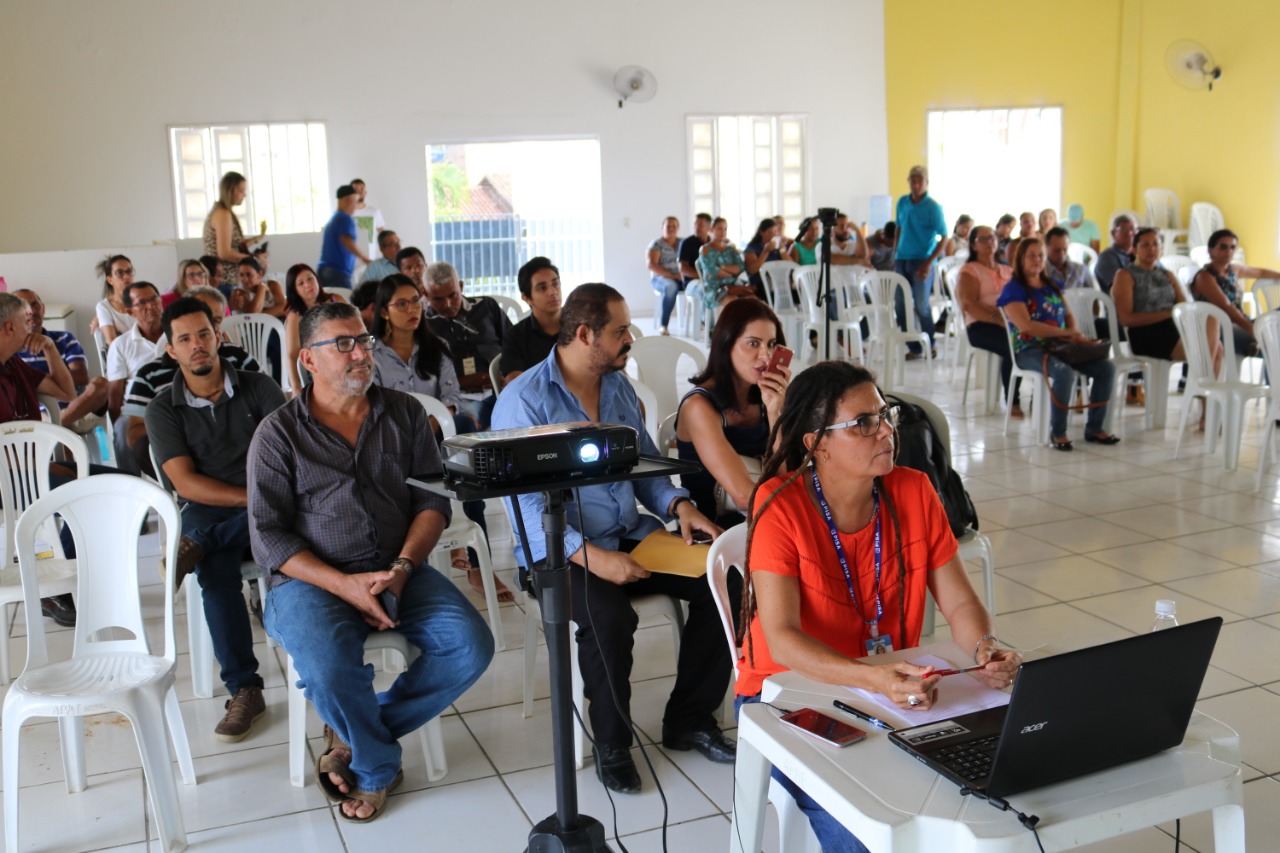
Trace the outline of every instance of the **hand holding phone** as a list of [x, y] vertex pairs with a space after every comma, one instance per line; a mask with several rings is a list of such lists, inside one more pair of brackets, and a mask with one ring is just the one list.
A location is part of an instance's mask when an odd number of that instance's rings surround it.
[[388, 588], [378, 595], [379, 602], [386, 613], [388, 618], [393, 622], [398, 622], [398, 596]]
[[774, 349], [769, 362], [766, 368], [766, 372], [779, 372], [779, 367], [789, 368], [794, 353], [790, 348], [783, 346], [777, 346]]

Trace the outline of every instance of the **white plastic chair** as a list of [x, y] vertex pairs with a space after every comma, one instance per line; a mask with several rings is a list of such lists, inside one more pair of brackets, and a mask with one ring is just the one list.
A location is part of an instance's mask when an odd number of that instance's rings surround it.
[[[303, 689], [298, 686], [299, 676], [291, 656], [287, 656], [287, 687], [290, 783], [294, 787], [305, 787], [307, 778], [306, 765], [306, 697]], [[429, 781], [437, 781], [447, 775], [447, 758], [443, 741], [440, 717], [436, 716], [414, 733], [423, 751]], [[389, 652], [400, 655], [403, 668], [407, 669], [421, 654], [402, 634], [392, 630], [370, 632], [363, 647], [366, 655], [381, 651], [383, 660], [387, 661]]]
[[[164, 653], [155, 656], [148, 645], [138, 585], [137, 531], [152, 509], [160, 516], [166, 553], [171, 565], [176, 559], [180, 525], [177, 506], [165, 491], [135, 476], [110, 474], [79, 479], [53, 491], [32, 503], [17, 521], [15, 538], [23, 584], [29, 651], [24, 671], [10, 686], [3, 705], [3, 775], [6, 849], [18, 851], [20, 741], [23, 722], [31, 717], [58, 717], [67, 790], [73, 794], [86, 788], [83, 716], [114, 712], [124, 715], [134, 730], [158, 835], [166, 851], [184, 849], [186, 841], [166, 736], [170, 737], [184, 783], [192, 786], [197, 780], [174, 685], [176, 664], [172, 573], [166, 582], [164, 596]], [[78, 614], [71, 658], [50, 662], [39, 601], [36, 537], [54, 513], [59, 513], [76, 541], [80, 570], [77, 594]]]
[[[684, 296], [683, 291], [678, 291], [673, 306], [668, 328], [669, 332], [675, 329], [677, 334], [684, 334], [687, 330], [689, 319], [688, 313], [689, 307], [688, 303]], [[663, 300], [663, 292], [654, 290], [655, 298], [654, 323], [655, 329], [660, 329], [661, 312]]]
[[[450, 525], [441, 533], [433, 553], [471, 546], [476, 551], [483, 585], [489, 622], [497, 651], [506, 650], [503, 638], [501, 609], [498, 600], [491, 552], [484, 532], [477, 523], [466, 517], [460, 502], [451, 500], [452, 514]], [[449, 439], [457, 434], [452, 414], [441, 401], [428, 395], [414, 392], [409, 394], [419, 401], [430, 416], [435, 418], [444, 437]]]
[[[730, 528], [713, 542], [708, 555], [707, 579], [719, 614], [733, 665], [733, 684], [737, 682], [740, 656], [733, 625], [733, 603], [729, 597], [727, 580], [729, 571], [737, 570], [740, 574], [745, 563], [748, 526], [744, 523]], [[779, 824], [779, 849], [788, 852], [821, 853], [819, 843], [807, 819], [792, 796], [776, 780], [770, 778], [768, 799], [775, 807]]]
[[703, 370], [707, 363], [707, 357], [697, 346], [677, 338], [655, 336], [634, 341], [632, 345], [631, 354], [635, 362], [639, 379], [654, 390], [658, 410], [655, 414], [655, 423], [676, 410], [681, 396], [677, 382], [677, 368], [682, 355], [692, 359], [697, 371]]
[[1193, 248], [1207, 246], [1208, 238], [1212, 233], [1225, 227], [1223, 214], [1219, 208], [1211, 203], [1205, 202], [1196, 202], [1191, 205], [1189, 218], [1188, 239], [1188, 245]]
[[[871, 316], [878, 320], [872, 323], [872, 339], [888, 349], [885, 354], [886, 368], [881, 378], [882, 386], [892, 373], [896, 375], [897, 385], [905, 380], [905, 351], [902, 346], [910, 342], [919, 344], [929, 367], [930, 382], [933, 378], [933, 360], [929, 336], [920, 329], [910, 282], [896, 272], [872, 271], [863, 276], [861, 280], [870, 305], [888, 309], [888, 317], [894, 322], [884, 323], [885, 312], [877, 312]], [[897, 329], [895, 312], [895, 293], [901, 293], [904, 303], [907, 331]], [[888, 365], [892, 358], [892, 368]]]
[[1098, 253], [1093, 250], [1091, 246], [1085, 244], [1072, 242], [1068, 245], [1067, 250], [1068, 258], [1085, 266], [1087, 270], [1092, 271], [1097, 261]]
[[1041, 368], [1027, 369], [1019, 366], [1014, 355], [1014, 337], [1016, 333], [1004, 309], [999, 308], [1005, 326], [1012, 369], [1007, 395], [1003, 434], [1007, 433], [1013, 402], [1013, 396], [1018, 384], [1017, 379], [1023, 379], [1022, 391], [1033, 393], [1030, 405], [1035, 416], [1038, 443], [1049, 443], [1050, 419], [1052, 405], [1051, 396], [1047, 378]]
[[703, 284], [700, 279], [694, 279], [687, 284], [679, 299], [686, 301], [688, 305], [688, 312], [686, 325], [681, 334], [686, 337], [705, 341], [708, 324], [712, 316], [711, 312], [706, 310], [702, 302]]
[[1175, 243], [1185, 244], [1188, 232], [1182, 228], [1179, 197], [1173, 190], [1161, 188], [1149, 188], [1144, 193], [1147, 224], [1160, 229], [1164, 236], [1167, 245], [1172, 248]]
[[1274, 459], [1273, 444], [1277, 420], [1280, 420], [1280, 379], [1275, 378], [1280, 376], [1280, 313], [1268, 313], [1259, 318], [1254, 325], [1254, 333], [1262, 354], [1269, 375], [1272, 379], [1269, 389], [1269, 400], [1259, 453], [1259, 465], [1254, 487], [1256, 491], [1261, 488], [1264, 473]]
[[[0, 497], [5, 534], [3, 562], [0, 566], [0, 616], [4, 620], [0, 632], [0, 683], [8, 683], [11, 679], [9, 652], [10, 605], [24, 600], [22, 582], [16, 560], [15, 532], [18, 516], [35, 500], [51, 491], [48, 474], [55, 451], [65, 448], [78, 463], [77, 472], [80, 479], [88, 475], [88, 455], [86, 443], [81, 437], [68, 429], [36, 421], [13, 421], [0, 425], [0, 449], [5, 467], [0, 472]], [[76, 585], [76, 560], [65, 558], [56, 525], [51, 521], [42, 532], [42, 538], [53, 554], [35, 563], [40, 598], [75, 592]]]
[[1280, 309], [1280, 281], [1268, 279], [1256, 280], [1249, 292], [1253, 294], [1258, 316]]
[[[825, 343], [826, 325], [825, 314], [825, 305], [818, 306], [821, 271], [818, 266], [805, 266], [797, 269], [795, 279], [799, 291], [800, 305], [803, 312], [803, 320], [795, 337], [789, 332], [788, 337], [791, 347], [804, 362], [815, 362], [821, 360], [826, 350]], [[813, 357], [807, 358], [810, 348], [810, 334], [816, 335]], [[832, 322], [833, 331], [840, 324]]]
[[675, 452], [676, 421], [678, 416], [678, 412], [673, 412], [663, 419], [657, 428], [657, 445], [661, 456], [673, 456]]
[[[1120, 347], [1116, 309], [1111, 296], [1094, 289], [1076, 288], [1065, 291], [1066, 303], [1076, 318], [1077, 326], [1084, 336], [1097, 340], [1097, 329], [1095, 323], [1095, 306], [1100, 306], [1100, 314], [1107, 326], [1107, 338], [1112, 342], [1110, 359], [1115, 369], [1115, 384], [1111, 400], [1108, 406], [1105, 427], [1106, 431], [1116, 433], [1123, 437], [1124, 427], [1122, 412], [1125, 402], [1123, 398], [1124, 380], [1129, 373], [1147, 369], [1147, 360], [1136, 356], [1124, 354]], [[1149, 399], [1145, 405], [1153, 405]]]
[[1191, 280], [1202, 266], [1187, 256], [1171, 255], [1165, 255], [1158, 261], [1160, 266], [1173, 273], [1183, 288], [1184, 296], [1190, 300], [1189, 285]]
[[651, 439], [657, 442], [658, 438], [658, 412], [659, 406], [655, 392], [645, 383], [628, 376], [627, 377], [642, 407], [645, 427]]
[[[1245, 404], [1250, 400], [1266, 396], [1269, 390], [1264, 386], [1239, 380], [1231, 321], [1227, 314], [1218, 307], [1206, 302], [1178, 303], [1174, 306], [1173, 317], [1187, 355], [1188, 375], [1183, 409], [1174, 455], [1177, 459], [1194, 396], [1205, 396], [1205, 430], [1204, 441], [1206, 454], [1214, 452], [1219, 425], [1223, 429], [1224, 467], [1229, 472], [1237, 467]], [[1221, 341], [1225, 352], [1220, 371], [1215, 375], [1207, 327], [1209, 318], [1218, 322], [1216, 341]]]
[[796, 302], [792, 292], [793, 283], [796, 273], [802, 267], [791, 261], [770, 261], [761, 265], [760, 274], [769, 303], [782, 324], [788, 341], [799, 341], [803, 332], [806, 315], [804, 307]]
[[[285, 330], [281, 321], [272, 315], [262, 313], [232, 314], [222, 319], [221, 330], [236, 345], [247, 351], [266, 371], [270, 375], [273, 370], [279, 370], [283, 390], [287, 393], [290, 389], [290, 382], [287, 371], [283, 369], [285, 341]], [[280, 351], [274, 363], [269, 357], [269, 342], [273, 335], [276, 337]]]
[[500, 393], [504, 384], [503, 379], [503, 374], [500, 367], [501, 354], [494, 357], [489, 363], [488, 369], [491, 382], [495, 395]]
[[511, 322], [515, 323], [522, 319], [530, 313], [531, 309], [526, 303], [506, 296], [491, 294], [487, 296], [497, 303], [507, 315]]

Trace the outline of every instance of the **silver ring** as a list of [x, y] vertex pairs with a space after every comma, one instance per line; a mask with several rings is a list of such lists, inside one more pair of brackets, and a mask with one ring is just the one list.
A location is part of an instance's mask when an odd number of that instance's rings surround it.
[[915, 694], [909, 694], [907, 698], [909, 705], [914, 706], [912, 707], [919, 705], [921, 701]]

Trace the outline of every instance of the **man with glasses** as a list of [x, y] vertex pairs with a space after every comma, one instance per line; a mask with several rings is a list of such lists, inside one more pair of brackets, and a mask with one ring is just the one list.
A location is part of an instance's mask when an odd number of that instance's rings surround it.
[[115, 431], [117, 464], [124, 473], [139, 474], [142, 467], [125, 441], [126, 435], [125, 423], [120, 422], [126, 383], [142, 367], [159, 356], [158, 343], [163, 333], [161, 322], [162, 302], [158, 289], [150, 282], [138, 281], [130, 284], [124, 291], [123, 300], [135, 322], [133, 327], [113, 341], [108, 351], [106, 365], [106, 378], [108, 382], [108, 412], [116, 427]]
[[399, 272], [396, 262], [397, 256], [401, 250], [401, 243], [397, 233], [388, 229], [380, 231], [377, 236], [377, 246], [381, 256], [373, 261], [366, 267], [359, 280], [358, 285], [369, 281], [378, 282], [387, 276]]
[[[484, 620], [451, 581], [426, 563], [450, 517], [450, 502], [407, 484], [408, 475], [441, 471], [441, 460], [425, 410], [411, 396], [374, 385], [371, 352], [375, 344], [353, 305], [337, 302], [312, 307], [299, 322], [300, 360], [314, 381], [259, 426], [250, 449], [248, 475], [250, 534], [255, 560], [272, 575], [266, 611], [266, 630], [290, 653], [308, 697], [325, 725], [325, 749], [317, 763], [317, 777], [328, 798], [340, 804], [343, 818], [363, 821], [378, 816], [388, 793], [402, 782], [400, 739], [443, 712], [480, 676], [493, 656], [493, 640]], [[395, 629], [422, 653], [385, 692], [374, 694], [371, 670], [364, 665], [364, 643], [370, 632]]]

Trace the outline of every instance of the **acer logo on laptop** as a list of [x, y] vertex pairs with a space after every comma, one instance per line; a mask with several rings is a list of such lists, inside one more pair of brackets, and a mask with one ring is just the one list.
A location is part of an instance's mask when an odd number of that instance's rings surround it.
[[1036, 724], [1026, 726], [1021, 729], [1020, 734], [1025, 734], [1039, 731], [1045, 727], [1048, 721], [1044, 721]]

